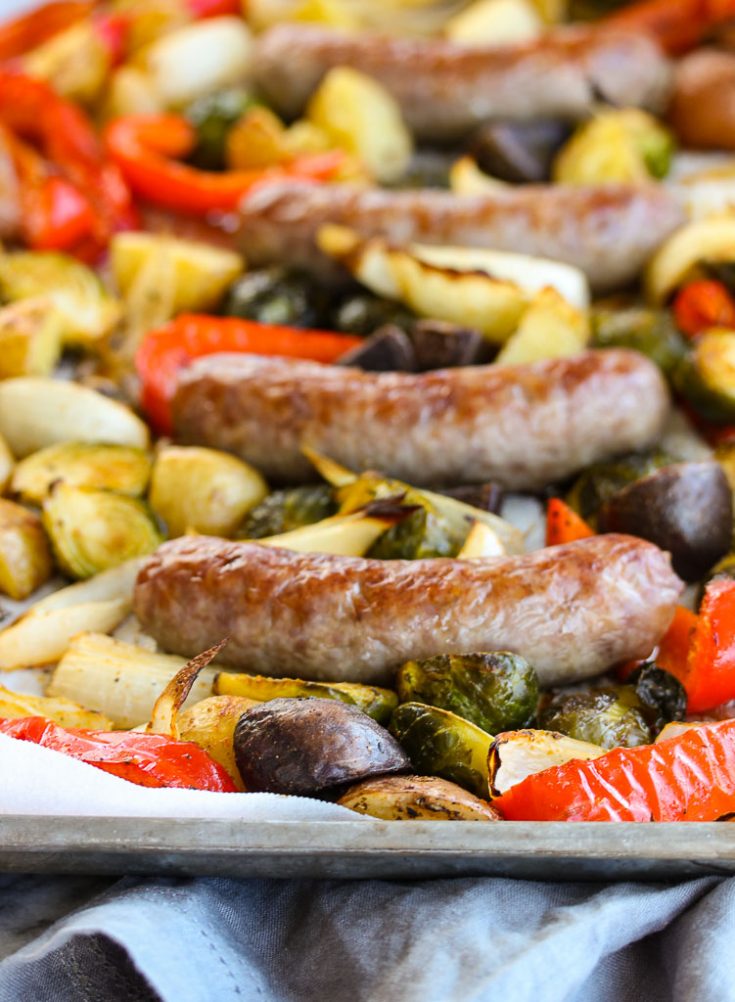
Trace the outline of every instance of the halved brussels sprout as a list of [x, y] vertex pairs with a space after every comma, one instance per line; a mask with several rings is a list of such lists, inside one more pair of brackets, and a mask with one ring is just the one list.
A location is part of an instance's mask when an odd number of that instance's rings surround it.
[[239, 673], [221, 672], [215, 679], [214, 690], [216, 694], [246, 697], [252, 700], [263, 702], [278, 698], [300, 698], [304, 697], [334, 699], [357, 707], [380, 723], [386, 724], [399, 703], [395, 693], [389, 689], [353, 683], [323, 683], [287, 678], [273, 678]]
[[62, 322], [62, 338], [66, 345], [93, 346], [111, 332], [121, 316], [120, 303], [108, 294], [95, 272], [75, 259], [60, 253], [48, 252], [14, 251], [0, 254], [0, 297], [10, 302], [42, 296], [54, 307]]
[[647, 356], [667, 375], [671, 374], [687, 352], [687, 344], [675, 325], [669, 311], [635, 307], [622, 310], [599, 308], [592, 313], [593, 344], [599, 348], [619, 347], [633, 349]]
[[335, 514], [338, 508], [332, 487], [328, 485], [316, 485], [279, 490], [271, 493], [249, 513], [237, 534], [238, 538], [257, 539], [278, 535], [318, 522]]
[[136, 497], [144, 493], [150, 476], [151, 460], [143, 450], [125, 446], [70, 442], [50, 446], [34, 453], [16, 465], [11, 482], [11, 490], [28, 503], [41, 505], [55, 484], [62, 483], [72, 486], [111, 491]]
[[409, 661], [399, 669], [397, 677], [397, 691], [402, 702], [419, 702], [450, 710], [491, 734], [528, 725], [535, 715], [539, 691], [535, 670], [519, 655], [504, 651], [472, 654], [438, 655], [422, 661]]
[[674, 380], [677, 388], [691, 404], [698, 414], [710, 421], [717, 423], [730, 423], [735, 421], [735, 331], [717, 329], [709, 331], [698, 338], [691, 353], [684, 359], [676, 370]]
[[152, 471], [149, 499], [152, 509], [166, 525], [170, 537], [179, 536], [189, 531], [218, 536], [230, 536], [234, 534], [245, 515], [266, 497], [268, 489], [264, 479], [252, 466], [226, 453], [211, 449], [193, 446], [167, 446], [158, 451]]
[[51, 576], [53, 567], [48, 541], [41, 522], [37, 515], [10, 501], [0, 499], [0, 591], [17, 600], [25, 599]]
[[672, 460], [666, 453], [658, 450], [650, 453], [632, 454], [607, 462], [595, 464], [589, 467], [578, 477], [567, 494], [567, 503], [585, 519], [593, 523], [601, 506], [623, 488], [645, 477], [670, 464]]
[[483, 799], [488, 797], [488, 754], [493, 739], [491, 735], [467, 720], [445, 709], [416, 702], [408, 702], [400, 705], [391, 717], [390, 730], [405, 750], [417, 772], [424, 775], [439, 776], [456, 783]]
[[205, 170], [221, 170], [225, 165], [225, 153], [228, 135], [235, 124], [250, 108], [257, 106], [249, 92], [242, 88], [230, 88], [201, 96], [186, 108], [185, 115], [196, 131], [196, 142], [193, 152], [189, 158], [192, 163]]
[[[368, 552], [368, 556], [378, 559], [394, 560], [399, 559], [418, 559], [454, 556], [458, 550], [458, 541], [453, 535], [447, 522], [425, 506], [419, 506], [381, 536]], [[400, 504], [410, 503], [407, 498], [400, 498]]]
[[50, 538], [57, 561], [63, 572], [74, 578], [86, 578], [136, 557], [152, 553], [162, 540], [146, 506], [140, 500], [113, 493], [58, 484], [43, 505], [43, 522]]
[[54, 369], [61, 355], [62, 320], [47, 298], [35, 297], [0, 308], [0, 379], [21, 376], [48, 376]]

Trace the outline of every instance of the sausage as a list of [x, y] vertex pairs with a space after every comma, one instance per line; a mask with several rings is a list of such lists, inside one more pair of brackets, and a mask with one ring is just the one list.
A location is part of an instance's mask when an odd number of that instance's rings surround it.
[[608, 534], [516, 557], [467, 561], [448, 559], [393, 561], [299, 553], [247, 543], [200, 537], [183, 537], [163, 545], [142, 568], [135, 588], [134, 609], [144, 628], [166, 649], [189, 657], [230, 636], [223, 660], [252, 672], [336, 681], [390, 683], [392, 671], [405, 660], [447, 653], [510, 650], [525, 656], [536, 669], [542, 684], [558, 684], [596, 675], [619, 662], [648, 656], [668, 626], [683, 585], [671, 569], [669, 556], [649, 543], [626, 536]]
[[588, 116], [602, 102], [624, 107], [637, 106], [660, 112], [666, 105], [672, 78], [670, 63], [653, 39], [641, 33], [623, 29], [566, 28], [554, 30], [535, 42], [499, 47], [465, 47], [446, 40], [397, 37], [367, 32], [352, 35], [315, 25], [282, 24], [263, 34], [256, 43], [255, 78], [270, 103], [289, 117], [299, 115], [326, 72], [337, 66], [350, 66], [380, 81], [398, 102], [408, 127], [422, 140], [451, 141], [462, 138], [483, 122], [500, 119], [523, 120], [547, 117], [578, 121]]
[[317, 250], [315, 240], [319, 228], [327, 222], [349, 226], [365, 236], [381, 235], [398, 244], [414, 242], [490, 248], [546, 257], [572, 264], [584, 271], [597, 292], [620, 288], [636, 280], [649, 257], [667, 237], [687, 220], [676, 196], [662, 186], [603, 185], [590, 188], [554, 185], [522, 186], [487, 195], [461, 196], [442, 190], [365, 190], [343, 185], [317, 186], [294, 182], [266, 186], [247, 197], [241, 204], [239, 242], [248, 261], [255, 265], [286, 262], [328, 278], [336, 266]]
[[223, 355], [198, 360], [181, 374], [173, 405], [174, 425], [179, 441], [227, 450], [254, 464], [269, 478], [292, 483], [313, 477], [313, 471], [300, 450], [305, 444], [356, 470], [372, 468], [416, 484], [455, 484], [493, 481], [504, 487], [519, 490], [541, 488], [609, 456], [652, 446], [657, 440], [668, 412], [668, 393], [658, 367], [636, 352], [614, 349], [518, 366], [471, 366], [418, 373], [378, 373], [289, 359]]

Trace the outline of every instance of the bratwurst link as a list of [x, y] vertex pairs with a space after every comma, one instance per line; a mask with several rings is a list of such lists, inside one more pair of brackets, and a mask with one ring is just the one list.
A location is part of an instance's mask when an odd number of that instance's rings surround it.
[[339, 681], [387, 683], [394, 669], [405, 660], [441, 654], [507, 649], [525, 656], [536, 669], [542, 684], [559, 684], [596, 675], [618, 662], [647, 656], [668, 626], [683, 585], [671, 569], [669, 556], [649, 543], [630, 537], [609, 534], [517, 557], [465, 561], [448, 559], [387, 561], [294, 552], [252, 544], [202, 537], [185, 537], [163, 544], [142, 569], [136, 587], [133, 607], [144, 628], [167, 650], [191, 657], [227, 636], [231, 638], [222, 660], [252, 672]]
[[288, 359], [222, 355], [199, 360], [181, 374], [173, 408], [175, 429], [179, 441], [227, 450], [254, 464], [269, 478], [293, 483], [314, 478], [313, 469], [300, 450], [306, 445], [355, 470], [374, 469], [418, 485], [474, 483], [490, 480], [510, 489], [538, 489], [612, 455], [644, 449], [657, 441], [668, 411], [668, 393], [658, 368], [641, 355], [625, 350], [592, 351], [575, 357], [515, 366], [476, 366], [438, 370], [420, 374], [371, 372]]
[[292, 117], [300, 113], [325, 74], [336, 66], [350, 66], [381, 82], [398, 102], [407, 125], [421, 139], [437, 141], [457, 140], [488, 120], [555, 118], [577, 121], [588, 117], [601, 103], [663, 111], [672, 85], [671, 65], [653, 40], [637, 31], [569, 28], [554, 30], [536, 42], [500, 47], [466, 47], [441, 39], [400, 38], [374, 33], [344, 34], [329, 28], [304, 24], [282, 24], [262, 35], [256, 42], [256, 77], [261, 89], [277, 109]]
[[580, 267], [598, 292], [621, 288], [638, 278], [640, 271], [659, 245], [686, 220], [676, 196], [661, 185], [605, 185], [595, 186], [523, 185], [487, 195], [463, 196], [440, 190], [399, 190], [364, 189], [346, 185], [313, 185], [295, 182], [264, 186], [241, 203], [239, 241], [248, 261], [255, 265], [286, 262], [328, 278], [335, 273], [336, 265], [316, 248], [316, 237], [323, 224], [333, 223], [353, 228], [362, 236], [381, 236], [399, 245], [411, 242], [488, 248], [550, 258]]

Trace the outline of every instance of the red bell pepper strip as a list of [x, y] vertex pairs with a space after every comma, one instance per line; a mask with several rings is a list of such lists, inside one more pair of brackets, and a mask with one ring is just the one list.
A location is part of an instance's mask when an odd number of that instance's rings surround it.
[[332, 178], [345, 161], [345, 154], [339, 150], [301, 157], [286, 165], [259, 170], [244, 170], [220, 172], [205, 171], [176, 161], [192, 150], [195, 140], [195, 130], [181, 115], [154, 115], [126, 116], [110, 122], [105, 133], [105, 142], [109, 155], [119, 167], [131, 188], [138, 195], [157, 205], [176, 211], [203, 216], [213, 211], [230, 211], [235, 210], [245, 194], [262, 184], [290, 178], [318, 181]]
[[710, 329], [719, 327], [735, 329], [735, 300], [721, 282], [713, 280], [702, 280], [689, 283], [679, 291], [675, 299], [673, 309], [674, 317], [677, 327], [686, 335], [693, 338]]
[[242, 13], [242, 7], [239, 0], [186, 0], [186, 5], [190, 13], [195, 20], [221, 16], [231, 15], [240, 16]]
[[166, 325], [147, 334], [138, 348], [135, 363], [142, 385], [142, 406], [159, 433], [171, 433], [171, 403], [175, 394], [178, 372], [197, 358], [209, 355], [230, 352], [293, 357], [329, 363], [363, 342], [361, 338], [348, 335], [259, 323], [251, 320], [185, 314]]
[[134, 228], [137, 221], [129, 190], [117, 166], [105, 157], [91, 123], [80, 108], [58, 96], [47, 83], [17, 72], [0, 68], [0, 121], [16, 133], [39, 144], [44, 154], [70, 183], [91, 202], [95, 215], [95, 237], [100, 247], [104, 247], [112, 233], [122, 229]]
[[662, 641], [656, 663], [673, 674], [683, 683], [688, 699], [687, 709], [690, 715], [705, 712], [735, 698], [735, 580], [717, 579], [707, 585], [698, 616], [683, 610], [678, 610], [672, 625]]
[[546, 532], [546, 546], [554, 546], [568, 543], [595, 535], [591, 527], [561, 499], [553, 498], [548, 501], [547, 509]]
[[90, 15], [95, 5], [94, 0], [57, 0], [43, 5], [0, 25], [0, 64], [17, 58]]
[[735, 0], [658, 0], [644, 0], [627, 6], [603, 20], [600, 24], [626, 28], [651, 34], [656, 39], [665, 51], [672, 55], [678, 55], [697, 47], [711, 29], [735, 17]]
[[704, 724], [658, 744], [629, 748], [617, 748], [596, 759], [587, 761], [574, 760], [527, 777], [494, 800], [493, 804], [506, 820], [543, 821], [713, 821], [735, 810], [735, 719], [710, 724]]
[[93, 27], [96, 35], [106, 48], [111, 68], [119, 65], [125, 58], [128, 39], [131, 26], [131, 16], [124, 14], [99, 13], [93, 16]]
[[140, 786], [160, 788], [177, 788], [203, 790], [215, 792], [236, 792], [236, 787], [228, 774], [205, 750], [195, 743], [175, 740], [165, 735], [122, 731], [108, 732], [64, 728], [40, 716], [0, 721], [0, 733], [49, 748], [81, 761]]

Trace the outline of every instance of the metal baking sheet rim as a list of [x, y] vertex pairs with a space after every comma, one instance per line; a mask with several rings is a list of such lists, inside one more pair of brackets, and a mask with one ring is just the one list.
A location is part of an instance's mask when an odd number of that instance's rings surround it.
[[735, 873], [735, 826], [720, 823], [630, 824], [594, 823], [352, 822], [245, 822], [228, 820], [147, 818], [4, 816], [0, 818], [0, 872], [200, 875], [242, 877], [411, 878], [490, 875], [532, 879], [608, 880], [613, 879], [659, 880], [711, 874], [728, 875]]

